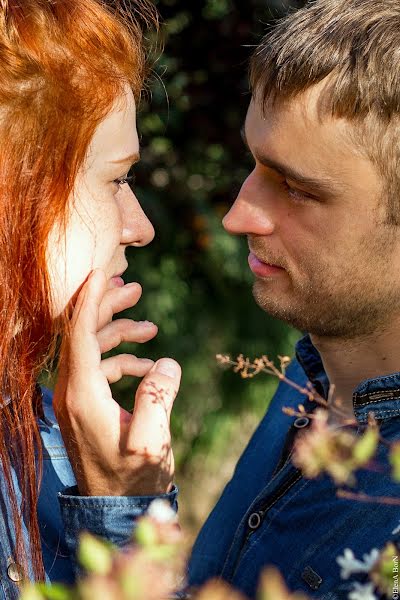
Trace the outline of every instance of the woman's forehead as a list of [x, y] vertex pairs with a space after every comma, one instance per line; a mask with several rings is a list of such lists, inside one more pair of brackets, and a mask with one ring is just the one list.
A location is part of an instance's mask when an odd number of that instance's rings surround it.
[[110, 111], [97, 128], [93, 136], [88, 153], [88, 158], [91, 163], [99, 161], [114, 163], [128, 162], [128, 159], [138, 157], [139, 151], [139, 143], [136, 125], [136, 107], [134, 98], [132, 93], [129, 89], [123, 96], [119, 97]]

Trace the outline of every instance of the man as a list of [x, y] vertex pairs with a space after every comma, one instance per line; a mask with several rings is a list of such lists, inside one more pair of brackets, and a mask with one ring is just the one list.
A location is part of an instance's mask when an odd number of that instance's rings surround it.
[[[309, 380], [324, 397], [333, 383], [346, 415], [356, 419], [360, 435], [372, 410], [380, 424], [381, 436], [391, 443], [400, 437], [400, 144], [400, 3], [396, 0], [315, 0], [277, 24], [256, 49], [251, 60], [250, 77], [252, 96], [244, 127], [244, 139], [256, 162], [224, 220], [224, 228], [231, 234], [248, 236], [249, 264], [255, 278], [253, 293], [258, 304], [271, 314], [309, 333], [299, 344], [287, 377], [303, 385]], [[296, 407], [305, 397], [282, 382], [265, 416], [241, 458], [233, 476], [195, 543], [190, 565], [190, 583], [196, 585], [213, 576], [220, 576], [253, 597], [261, 571], [267, 565], [278, 566], [289, 588], [328, 600], [347, 598], [355, 584], [343, 578], [337, 559], [350, 547], [358, 559], [384, 546], [400, 522], [399, 507], [381, 503], [361, 503], [337, 497], [334, 483], [327, 477], [309, 480], [292, 464], [290, 454], [296, 436], [310, 421], [284, 415], [282, 407]], [[391, 481], [388, 470], [357, 471], [358, 490], [373, 496], [398, 496], [399, 486]], [[363, 587], [365, 599], [372, 588], [362, 573], [354, 577]], [[381, 443], [378, 454], [379, 463], [387, 462], [387, 447]], [[316, 403], [306, 402], [306, 409], [313, 412]], [[332, 426], [343, 427], [329, 415]]]

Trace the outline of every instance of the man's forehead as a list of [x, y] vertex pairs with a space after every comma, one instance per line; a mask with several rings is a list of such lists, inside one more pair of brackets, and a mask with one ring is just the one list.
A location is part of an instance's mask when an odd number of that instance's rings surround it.
[[270, 104], [264, 107], [253, 97], [250, 103], [242, 133], [245, 142], [258, 162], [280, 173], [287, 178], [323, 193], [332, 192], [339, 195], [347, 195], [354, 192], [353, 187], [357, 175], [366, 181], [373, 177], [371, 183], [375, 188], [380, 179], [370, 160], [360, 150], [349, 133], [353, 126], [344, 120], [327, 115], [326, 119], [321, 119], [317, 109], [315, 90], [314, 93], [293, 98], [290, 102]]
[[243, 133], [247, 141], [258, 146], [273, 148], [280, 148], [286, 152], [314, 152], [330, 158], [339, 158], [355, 154], [365, 156], [356, 140], [355, 125], [344, 118], [338, 118], [327, 113], [323, 114], [319, 102], [320, 86], [314, 86], [290, 100], [262, 103], [258, 95], [253, 95], [249, 105], [244, 124]]
[[320, 81], [296, 93], [289, 95], [284, 92], [280, 94], [264, 94], [262, 90], [257, 88], [253, 91], [250, 103], [249, 108], [253, 108], [260, 112], [262, 116], [272, 122], [282, 114], [286, 115], [290, 114], [300, 116], [306, 121], [317, 122], [322, 123], [327, 120], [333, 119], [329, 101], [332, 89], [332, 76], [329, 75]]
[[257, 122], [256, 128], [260, 127], [258, 122], [262, 122], [264, 128], [267, 127], [273, 129], [283, 126], [287, 122], [294, 122], [298, 125], [303, 125], [308, 131], [311, 126], [314, 129], [330, 123], [336, 125], [341, 130], [346, 126], [351, 127], [351, 124], [343, 119], [337, 119], [328, 113], [324, 112], [323, 107], [322, 94], [324, 88], [320, 85], [315, 85], [289, 99], [284, 98], [268, 99], [264, 101], [259, 93], [254, 93], [250, 102], [247, 113], [245, 123], [249, 120]]

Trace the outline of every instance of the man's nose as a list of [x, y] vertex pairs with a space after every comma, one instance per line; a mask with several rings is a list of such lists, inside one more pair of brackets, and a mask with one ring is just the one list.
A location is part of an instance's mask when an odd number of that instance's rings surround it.
[[120, 196], [122, 216], [122, 226], [121, 243], [133, 246], [139, 247], [147, 245], [154, 239], [155, 233], [154, 228], [144, 212], [137, 198], [128, 185], [124, 185], [120, 192]]
[[273, 233], [275, 226], [271, 211], [268, 208], [270, 203], [259, 188], [256, 180], [253, 174], [250, 174], [243, 184], [234, 203], [222, 221], [223, 226], [227, 232], [236, 235], [246, 235], [251, 234], [264, 236]]

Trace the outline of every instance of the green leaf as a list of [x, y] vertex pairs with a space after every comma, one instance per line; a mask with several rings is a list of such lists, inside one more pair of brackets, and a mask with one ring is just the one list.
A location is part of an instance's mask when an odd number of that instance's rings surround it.
[[82, 567], [91, 573], [102, 575], [105, 575], [109, 573], [111, 569], [113, 560], [113, 546], [87, 533], [81, 535], [78, 553], [78, 560]]
[[395, 482], [400, 482], [400, 442], [396, 442], [392, 447], [391, 449], [390, 456], [390, 462], [392, 466], [392, 476]]
[[151, 560], [158, 562], [169, 562], [177, 553], [177, 547], [170, 545], [159, 545], [157, 546], [153, 546], [146, 549], [146, 555], [150, 561]]
[[46, 597], [43, 595], [38, 586], [33, 585], [29, 585], [25, 587], [24, 587], [21, 593], [20, 599], [23, 600], [45, 600]]
[[157, 545], [157, 533], [154, 524], [148, 519], [144, 518], [138, 522], [135, 532], [135, 539], [141, 546], [146, 547], [151, 547]]
[[41, 583], [29, 585], [23, 589], [21, 596], [21, 600], [74, 600], [76, 597], [73, 590], [63, 585], [59, 584], [48, 585], [46, 584]]
[[353, 457], [357, 464], [358, 465], [362, 465], [368, 462], [372, 457], [376, 451], [378, 440], [378, 429], [375, 427], [370, 427], [364, 434], [356, 443], [353, 450]]

